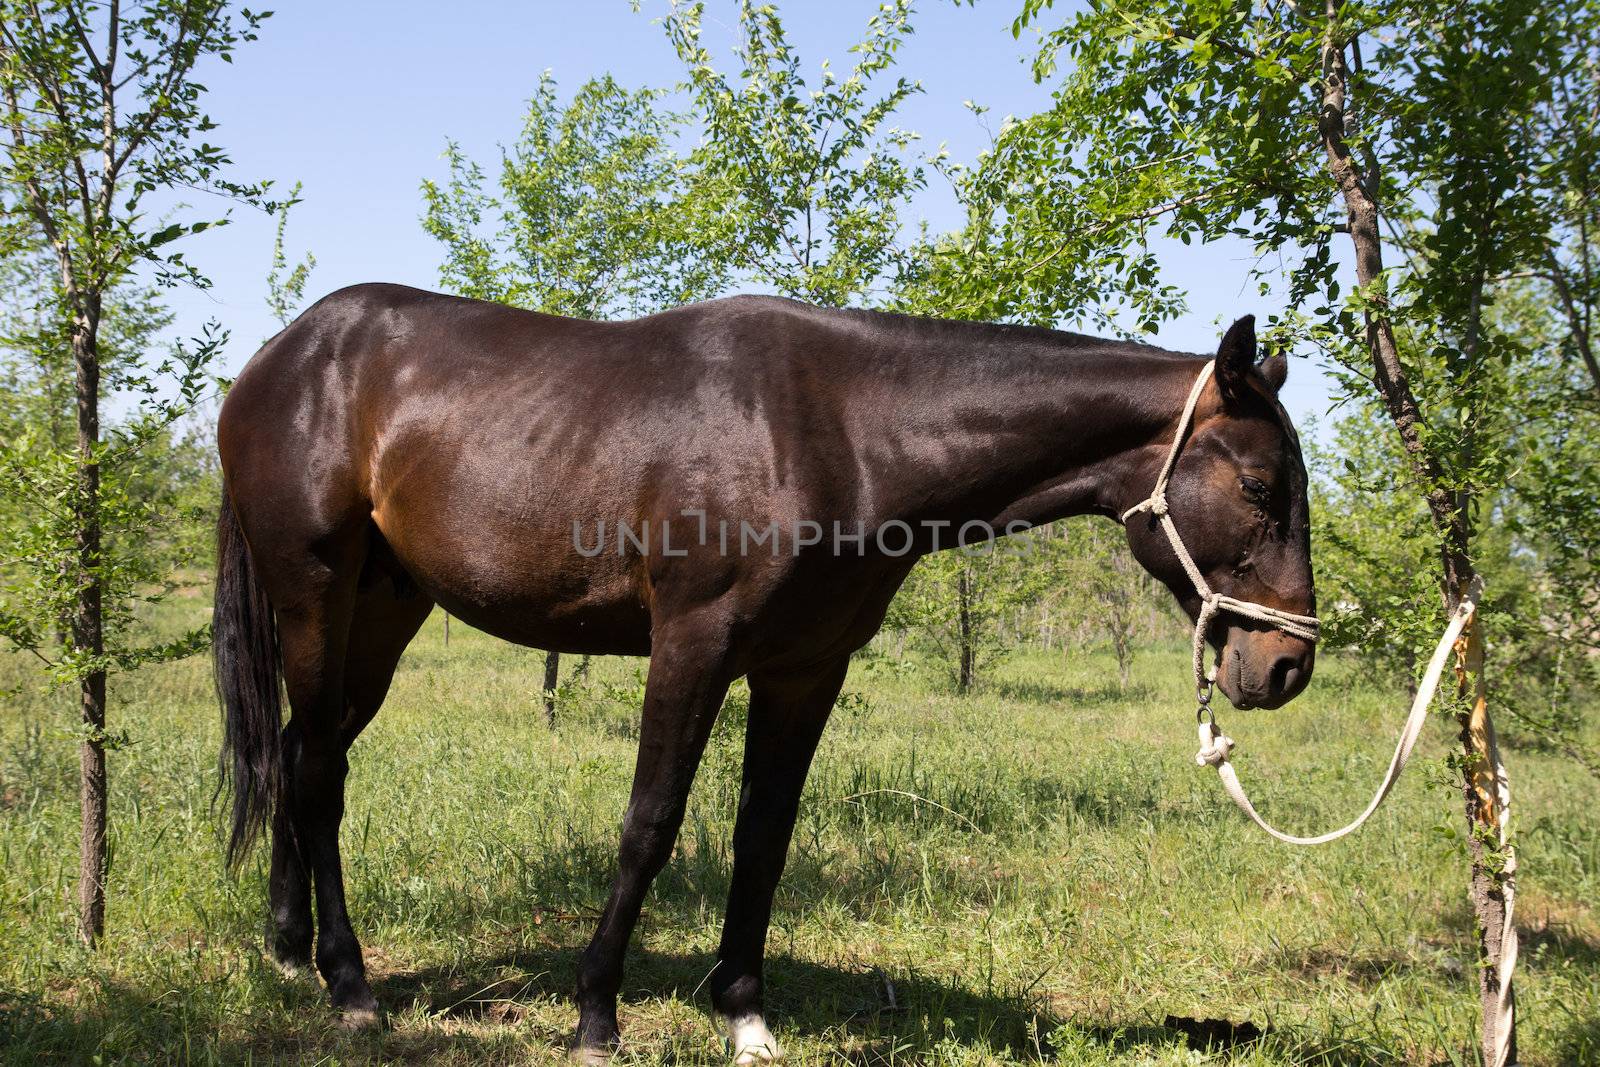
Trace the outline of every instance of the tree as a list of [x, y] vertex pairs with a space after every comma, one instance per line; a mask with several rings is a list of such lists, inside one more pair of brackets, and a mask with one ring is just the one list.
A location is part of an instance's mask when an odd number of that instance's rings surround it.
[[[1446, 10], [1409, 0], [1243, 5], [1216, 0], [1138, 4], [1099, 0], [1045, 34], [1035, 71], [1049, 79], [1063, 56], [1073, 60], [1052, 108], [1004, 133], [972, 182], [983, 195], [981, 250], [1002, 283], [1001, 306], [1020, 312], [1103, 296], [1132, 306], [1147, 323], [1172, 312], [1182, 297], [1161, 285], [1145, 243], [1155, 229], [1185, 241], [1243, 238], [1262, 255], [1253, 275], [1270, 288], [1282, 257], [1290, 261], [1285, 294], [1292, 311], [1276, 318], [1268, 345], [1312, 344], [1339, 361], [1381, 403], [1404, 460], [1405, 483], [1425, 507], [1440, 591], [1425, 625], [1437, 628], [1476, 579], [1475, 544], [1486, 493], [1504, 482], [1511, 455], [1497, 369], [1520, 358], [1519, 346], [1487, 316], [1502, 279], [1548, 266], [1552, 247], [1580, 257], [1589, 208], [1573, 210], [1594, 173], [1592, 91], [1563, 102], [1561, 86], [1593, 85], [1594, 4], [1468, 2]], [[1485, 759], [1481, 628], [1475, 627], [1463, 664], [1463, 792], [1471, 828], [1474, 908], [1481, 933], [1485, 1056], [1514, 1055], [1514, 1036], [1493, 1031], [1500, 1005], [1510, 999], [1497, 970], [1507, 912], [1493, 774]], [[1039, 21], [1050, 0], [1025, 0], [1016, 28]], [[1336, 242], [1354, 259], [1355, 286], [1342, 282]]]
[[1352, 400], [1333, 424], [1328, 444], [1309, 439], [1306, 450], [1315, 514], [1339, 517], [1337, 521], [1318, 524], [1314, 561], [1323, 647], [1357, 649], [1376, 672], [1396, 683], [1410, 682], [1438, 638], [1431, 630], [1439, 591], [1428, 511], [1409, 483], [1407, 463], [1393, 436], [1385, 411], [1375, 397]]
[[[90, 0], [0, 1], [0, 99], [5, 125], [0, 254], [9, 260], [44, 249], [53, 279], [37, 306], [39, 329], [29, 350], [42, 374], [72, 380], [73, 439], [67, 448], [35, 432], [6, 448], [8, 472], [37, 505], [15, 562], [29, 581], [9, 591], [0, 621], [5, 637], [44, 661], [53, 680], [77, 684], [81, 724], [79, 935], [91, 945], [103, 934], [107, 861], [106, 690], [108, 672], [193, 651], [204, 643], [203, 629], [157, 645], [132, 642], [130, 606], [164, 576], [158, 559], [142, 550], [139, 534], [157, 518], [128, 490], [148, 447], [201, 395], [223, 336], [213, 327], [156, 363], [137, 359], [115, 368], [106, 359], [107, 323], [116, 319], [113, 301], [143, 274], [163, 285], [205, 282], [172, 243], [226, 220], [175, 221], [157, 215], [153, 194], [177, 187], [258, 203], [265, 189], [226, 180], [227, 155], [203, 138], [214, 126], [200, 107], [204, 88], [193, 76], [199, 62], [214, 57], [228, 61], [239, 44], [254, 38], [262, 16], [213, 0], [152, 0], [131, 9]], [[101, 400], [113, 389], [131, 396], [134, 413], [110, 429], [102, 425]], [[55, 645], [50, 631], [67, 618], [65, 641]]]
[[692, 233], [684, 164], [670, 145], [681, 120], [661, 107], [658, 89], [626, 90], [608, 76], [588, 81], [562, 106], [554, 77], [547, 70], [541, 77], [516, 143], [502, 149], [496, 193], [487, 190], [484, 170], [451, 141], [444, 152], [450, 174], [446, 182], [423, 181], [423, 229], [445, 246], [440, 283], [460, 294], [543, 312], [593, 319], [614, 315], [643, 314], [714, 295], [725, 284], [725, 270]]
[[[1541, 302], [1555, 309], [1563, 334], [1558, 341], [1564, 361], [1571, 361], [1582, 388], [1600, 402], [1600, 353], [1594, 333], [1600, 305], [1600, 191], [1597, 187], [1594, 160], [1600, 157], [1600, 108], [1596, 108], [1596, 80], [1600, 65], [1600, 4], [1584, 3], [1568, 6], [1557, 30], [1553, 58], [1541, 72], [1548, 78], [1548, 91], [1538, 98], [1519, 131], [1529, 157], [1540, 164], [1521, 177], [1540, 216], [1550, 221], [1549, 227], [1535, 230], [1524, 274]], [[1522, 279], [1509, 275], [1497, 281], [1514, 284]]]
[[[57, 284], [52, 256], [28, 249], [5, 261], [5, 323], [0, 328], [0, 370], [5, 375], [0, 397], [0, 457], [9, 476], [0, 486], [8, 554], [1, 564], [10, 594], [0, 605], [3, 633], [21, 635], [30, 633], [58, 649], [68, 645], [74, 606], [55, 581], [37, 584], [38, 566], [55, 551], [36, 542], [50, 527], [51, 511], [39, 493], [48, 483], [38, 472], [59, 465], [74, 450], [76, 438], [71, 344], [53, 305]], [[171, 317], [150, 289], [124, 283], [107, 301], [100, 332], [102, 379], [110, 383], [138, 373], [139, 363], [158, 334], [171, 325]], [[72, 572], [72, 562], [64, 555], [51, 561], [63, 581]]]
[[1079, 629], [1107, 641], [1117, 661], [1119, 686], [1125, 690], [1129, 686], [1136, 636], [1142, 632], [1147, 634], [1162, 630], [1165, 604], [1154, 582], [1128, 551], [1121, 531], [1096, 519], [1081, 519], [1064, 523], [1040, 534], [1051, 537], [1057, 548], [1048, 557], [1052, 564], [1051, 581], [1066, 612], [1081, 621]]
[[290, 267], [285, 246], [285, 237], [290, 210], [300, 199], [302, 183], [296, 182], [290, 191], [289, 200], [278, 206], [273, 248], [266, 280], [268, 306], [274, 317], [282, 325], [287, 326], [294, 317], [304, 299], [305, 289], [310, 275], [316, 264], [315, 256], [308, 251], [302, 259]]
[[905, 158], [916, 135], [888, 123], [894, 113], [920, 86], [899, 77], [881, 94], [873, 95], [874, 82], [887, 75], [910, 31], [911, 0], [888, 0], [869, 21], [864, 37], [852, 50], [858, 58], [842, 80], [825, 60], [818, 84], [806, 81], [775, 6], [740, 0], [737, 80], [719, 71], [701, 36], [703, 2], [674, 7], [665, 20], [668, 36], [684, 66], [703, 140], [691, 157], [700, 246], [725, 251], [727, 265], [745, 280], [772, 287], [781, 294], [828, 306], [870, 306], [888, 301], [905, 254], [901, 219], [911, 196], [925, 185], [923, 169]]
[[951, 682], [961, 695], [972, 691], [983, 674], [1001, 661], [1013, 645], [1003, 625], [1037, 600], [1046, 580], [1046, 569], [1031, 565], [1027, 555], [1046, 543], [1032, 538], [1018, 537], [992, 542], [978, 542], [933, 553], [921, 560], [892, 603], [885, 625], [890, 630], [912, 631], [924, 639], [933, 653], [947, 665]]
[[1514, 619], [1516, 685], [1508, 687], [1511, 710], [1516, 719], [1600, 777], [1600, 754], [1593, 746], [1575, 694], [1600, 691], [1600, 522], [1596, 522], [1596, 501], [1600, 499], [1600, 398], [1595, 397], [1586, 361], [1572, 360], [1566, 321], [1553, 335], [1538, 328], [1553, 324], [1548, 314], [1523, 318], [1521, 333], [1537, 356], [1516, 368], [1516, 389], [1507, 392], [1512, 407], [1520, 413], [1511, 442], [1514, 476], [1509, 479], [1499, 508], [1517, 559], [1529, 572]]
[[[1474, 563], [1495, 579], [1483, 600], [1494, 621], [1502, 678], [1497, 695], [1526, 740], [1563, 750], [1592, 773], [1600, 775], [1600, 757], [1587, 742], [1577, 694], [1596, 687], [1600, 656], [1600, 525], [1595, 522], [1595, 500], [1600, 497], [1600, 406], [1590, 402], [1587, 368], [1572, 358], [1564, 316], [1545, 288], [1528, 279], [1502, 295], [1491, 310], [1495, 332], [1518, 339], [1523, 355], [1496, 373], [1494, 391], [1514, 417], [1506, 426], [1509, 468], [1503, 485], [1486, 491], [1481, 507], [1495, 520], [1481, 525], [1474, 538]], [[1312, 443], [1308, 450], [1318, 511], [1340, 517], [1322, 528], [1315, 560], [1322, 599], [1325, 643], [1361, 649], [1369, 662], [1408, 677], [1436, 639], [1425, 627], [1436, 592], [1429, 571], [1428, 512], [1408, 483], [1405, 456], [1387, 430], [1380, 402], [1354, 399], [1334, 425], [1331, 447]]]

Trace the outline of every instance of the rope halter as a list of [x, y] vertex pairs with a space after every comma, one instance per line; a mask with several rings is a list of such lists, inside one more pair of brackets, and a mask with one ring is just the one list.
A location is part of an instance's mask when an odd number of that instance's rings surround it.
[[1196, 379], [1180, 416], [1172, 442], [1150, 495], [1120, 516], [1124, 525], [1135, 513], [1148, 512], [1157, 519], [1201, 601], [1193, 638], [1193, 665], [1202, 718], [1209, 715], [1209, 701], [1216, 667], [1208, 671], [1205, 665], [1206, 636], [1215, 617], [1224, 611], [1268, 623], [1288, 634], [1315, 642], [1319, 635], [1319, 621], [1316, 617], [1296, 614], [1218, 593], [1209, 586], [1182, 540], [1171, 517], [1167, 489], [1184, 442], [1193, 426], [1194, 413], [1201, 395], [1214, 370], [1214, 361], [1207, 360]]

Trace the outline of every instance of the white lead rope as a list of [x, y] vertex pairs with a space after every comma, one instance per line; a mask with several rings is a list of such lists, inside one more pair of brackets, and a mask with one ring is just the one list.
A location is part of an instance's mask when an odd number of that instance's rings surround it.
[[1274, 838], [1291, 845], [1319, 845], [1339, 839], [1359, 829], [1376, 811], [1398, 780], [1420, 735], [1444, 670], [1457, 641], [1477, 610], [1473, 595], [1461, 601], [1429, 662], [1385, 776], [1368, 806], [1354, 821], [1339, 829], [1313, 837], [1301, 837], [1284, 833], [1271, 826], [1259, 815], [1247, 795], [1228, 757], [1234, 742], [1226, 736], [1210, 715], [1203, 716], [1199, 726], [1200, 749], [1196, 757], [1197, 764], [1216, 766], [1228, 796], [1259, 827]]

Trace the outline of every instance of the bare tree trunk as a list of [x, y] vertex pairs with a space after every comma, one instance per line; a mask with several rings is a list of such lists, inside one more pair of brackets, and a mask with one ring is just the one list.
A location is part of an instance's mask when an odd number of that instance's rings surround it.
[[[1322, 51], [1323, 91], [1319, 128], [1331, 172], [1344, 201], [1359, 283], [1368, 293], [1368, 341], [1374, 363], [1374, 380], [1410, 460], [1427, 489], [1426, 502], [1442, 538], [1443, 587], [1447, 608], [1454, 612], [1476, 575], [1468, 551], [1471, 535], [1466, 494], [1449, 494], [1438, 459], [1430, 454], [1423, 439], [1421, 415], [1399, 356], [1385, 296], [1374, 286], [1381, 281], [1382, 250], [1375, 174], [1361, 175], [1346, 141], [1348, 69], [1339, 18], [1340, 0], [1325, 0], [1327, 27]], [[1472, 869], [1469, 893], [1480, 935], [1478, 976], [1483, 1019], [1481, 1046], [1488, 1067], [1515, 1061], [1514, 1015], [1508, 1010], [1501, 1016], [1502, 991], [1499, 974], [1508, 904], [1497, 843], [1497, 814], [1493, 789], [1484, 791], [1481, 776], [1488, 759], [1484, 741], [1492, 731], [1483, 697], [1483, 648], [1480, 628], [1474, 623], [1462, 657], [1460, 681], [1464, 693], [1474, 693], [1473, 710], [1463, 717], [1461, 739], [1468, 766], [1464, 783]], [[1509, 1006], [1512, 998], [1508, 981], [1503, 1000]], [[1468, 344], [1477, 343], [1469, 323]], [[1496, 1054], [1504, 1046], [1510, 1057]]]
[[544, 707], [547, 724], [553, 728], [556, 721], [556, 695], [557, 691], [560, 654], [552, 651], [546, 653], [544, 665], [543, 690]]
[[[92, 313], [81, 318], [73, 335], [78, 458], [78, 492], [75, 504], [77, 593], [71, 641], [78, 653], [99, 658], [104, 652], [101, 562], [102, 535], [99, 514], [99, 373], [95, 317]], [[104, 933], [107, 862], [107, 774], [105, 748], [106, 706], [106, 673], [97, 668], [81, 678], [79, 689], [83, 738], [80, 744], [80, 816], [81, 822], [78, 933], [83, 942], [94, 947]]]
[[963, 694], [969, 691], [973, 683], [975, 660], [973, 641], [971, 609], [971, 579], [964, 563], [958, 577], [958, 605], [959, 643], [958, 691]]
[[1131, 636], [1127, 628], [1119, 623], [1114, 639], [1114, 647], [1118, 666], [1119, 688], [1125, 692], [1131, 680]]

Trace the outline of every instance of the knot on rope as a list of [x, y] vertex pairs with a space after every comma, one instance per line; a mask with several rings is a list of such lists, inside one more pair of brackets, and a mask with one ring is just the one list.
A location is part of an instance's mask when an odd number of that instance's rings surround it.
[[1199, 727], [1200, 749], [1195, 758], [1198, 765], [1218, 767], [1226, 761], [1235, 743], [1232, 739], [1226, 736], [1214, 722], [1202, 722]]
[[1155, 516], [1159, 518], [1168, 514], [1169, 508], [1167, 500], [1165, 496], [1161, 495], [1152, 498], [1149, 502], [1149, 511]]

